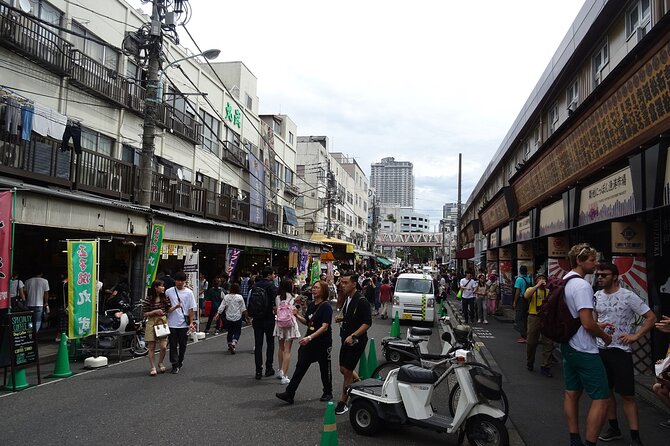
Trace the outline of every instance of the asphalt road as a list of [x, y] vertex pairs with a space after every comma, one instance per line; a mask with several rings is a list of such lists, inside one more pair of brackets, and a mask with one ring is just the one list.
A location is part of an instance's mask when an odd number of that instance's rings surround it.
[[[178, 443], [240, 445], [278, 444], [307, 445], [319, 444], [326, 403], [320, 402], [321, 388], [317, 364], [313, 365], [298, 389], [295, 405], [288, 405], [273, 396], [284, 388], [276, 378], [254, 379], [253, 332], [245, 327], [236, 355], [232, 356], [226, 350], [225, 335], [213, 337], [188, 346], [183, 369], [178, 375], [167, 374], [149, 377], [147, 357], [129, 360], [94, 371], [85, 371], [80, 363], [70, 364], [76, 376], [59, 380], [44, 380], [45, 384], [14, 393], [0, 391], [0, 445], [62, 445], [99, 444], [106, 445], [151, 444], [162, 445]], [[361, 437], [353, 431], [347, 414], [336, 417], [339, 445], [395, 445], [456, 444], [456, 436], [436, 433], [414, 427], [388, 426], [374, 438]], [[336, 396], [343, 383], [337, 362], [339, 347], [338, 330], [334, 327], [333, 382]], [[375, 319], [370, 334], [376, 338], [377, 353], [381, 354], [379, 340], [389, 334], [391, 321]], [[436, 410], [448, 413], [446, 387], [435, 398]], [[436, 332], [431, 340], [431, 350], [439, 350], [439, 340]], [[293, 365], [297, 357], [297, 345], [294, 345]]]

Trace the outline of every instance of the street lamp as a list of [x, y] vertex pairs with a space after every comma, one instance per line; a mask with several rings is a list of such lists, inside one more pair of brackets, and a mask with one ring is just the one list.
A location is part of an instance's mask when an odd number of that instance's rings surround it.
[[168, 68], [172, 67], [185, 60], [191, 59], [202, 56], [209, 60], [214, 59], [220, 54], [220, 50], [216, 49], [207, 50], [200, 53], [191, 55], [175, 60], [164, 67], [158, 76], [160, 47], [155, 45], [150, 49], [147, 88], [145, 99], [145, 113], [142, 146], [142, 154], [140, 172], [140, 188], [138, 200], [139, 205], [150, 207], [151, 199], [152, 167], [152, 162], [155, 150], [155, 130], [157, 118], [158, 106], [159, 102], [162, 102], [162, 87], [164, 75]]

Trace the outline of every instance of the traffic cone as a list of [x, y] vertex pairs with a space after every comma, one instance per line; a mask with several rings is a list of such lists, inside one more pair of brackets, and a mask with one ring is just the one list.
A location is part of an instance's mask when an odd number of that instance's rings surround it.
[[337, 446], [338, 444], [337, 431], [336, 424], [335, 407], [333, 401], [328, 401], [324, 418], [323, 426], [323, 430], [320, 443], [320, 446]]
[[445, 308], [444, 303], [446, 302], [442, 301], [439, 304], [439, 317], [441, 318], [445, 316], [446, 316]]
[[47, 377], [58, 378], [63, 378], [68, 377], [73, 375], [73, 373], [70, 369], [69, 362], [67, 342], [67, 337], [65, 333], [61, 333], [60, 342], [55, 365], [54, 372]]
[[395, 314], [394, 319], [392, 323], [390, 333], [390, 337], [400, 337], [400, 329], [398, 312], [396, 310]]
[[375, 339], [370, 337], [370, 345], [369, 350], [367, 367], [368, 375], [373, 378], [378, 378], [371, 375], [377, 367], [377, 357], [375, 343]]
[[5, 387], [3, 388], [6, 390], [13, 391], [14, 389], [13, 383], [16, 383], [15, 390], [21, 390], [29, 387], [26, 378], [26, 373], [25, 369], [15, 370], [14, 374], [9, 373], [9, 378]]
[[362, 380], [366, 379], [370, 377], [370, 372], [368, 369], [367, 364], [368, 360], [365, 355], [365, 354], [364, 350], [359, 361], [359, 367], [358, 374], [360, 379]]

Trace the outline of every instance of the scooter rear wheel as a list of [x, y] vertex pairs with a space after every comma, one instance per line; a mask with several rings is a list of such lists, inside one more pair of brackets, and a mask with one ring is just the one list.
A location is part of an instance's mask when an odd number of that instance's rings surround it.
[[471, 446], [509, 446], [509, 434], [503, 422], [490, 416], [483, 414], [478, 414], [468, 419], [466, 423], [466, 434], [468, 441]]
[[351, 404], [350, 413], [350, 421], [355, 431], [360, 434], [367, 436], [372, 436], [380, 429], [380, 420], [375, 409], [371, 403], [363, 399], [357, 399]]

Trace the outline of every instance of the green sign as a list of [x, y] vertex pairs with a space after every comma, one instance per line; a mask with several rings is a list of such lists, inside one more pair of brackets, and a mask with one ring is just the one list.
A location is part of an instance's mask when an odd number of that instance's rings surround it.
[[226, 102], [225, 111], [226, 119], [234, 125], [241, 129], [241, 113], [240, 109], [233, 110], [232, 106], [231, 106], [230, 102]]
[[289, 242], [285, 240], [281, 240], [273, 239], [272, 244], [272, 248], [278, 250], [289, 251]]
[[160, 255], [161, 253], [162, 242], [164, 230], [164, 225], [158, 224], [153, 224], [151, 231], [151, 239], [149, 249], [147, 264], [147, 270], [145, 284], [147, 288], [151, 287], [152, 283], [155, 279]]
[[68, 312], [69, 318], [68, 337], [72, 339], [88, 336], [96, 333], [97, 324], [96, 317], [97, 279], [97, 241], [68, 241], [67, 247], [68, 253]]
[[35, 363], [37, 360], [37, 351], [35, 334], [33, 324], [33, 315], [29, 313], [10, 314], [12, 337], [13, 342], [11, 347], [15, 360], [15, 366], [22, 367]]

